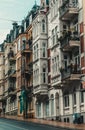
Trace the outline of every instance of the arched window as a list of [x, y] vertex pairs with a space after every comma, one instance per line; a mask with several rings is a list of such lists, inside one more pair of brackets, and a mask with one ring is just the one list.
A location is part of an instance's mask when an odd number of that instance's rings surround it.
[[45, 26], [45, 20], [43, 18], [42, 23], [42, 32], [44, 33], [46, 29]]

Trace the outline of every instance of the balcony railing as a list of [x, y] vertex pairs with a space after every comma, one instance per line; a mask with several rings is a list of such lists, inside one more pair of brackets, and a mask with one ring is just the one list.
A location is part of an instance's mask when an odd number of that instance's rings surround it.
[[74, 47], [79, 47], [80, 45], [80, 40], [78, 35], [79, 34], [75, 35], [76, 34], [70, 35], [67, 31], [65, 35], [64, 33], [64, 35], [59, 38], [61, 39], [59, 39], [61, 44], [61, 48], [65, 49], [63, 50], [68, 50], [73, 48]]
[[48, 94], [48, 90], [47, 86], [42, 86], [44, 87], [38, 86], [37, 86], [33, 88], [33, 93], [36, 95], [42, 95], [43, 96]]
[[72, 64], [66, 68], [62, 68], [62, 66], [60, 72], [61, 72], [62, 80], [67, 79], [73, 80], [80, 79], [81, 71], [80, 66], [76, 64], [72, 65]]
[[16, 78], [16, 70], [14, 69], [9, 69], [8, 72], [8, 76], [11, 77]]
[[63, 5], [59, 8], [60, 18], [60, 19], [65, 20], [71, 20], [71, 18], [77, 14], [78, 14], [78, 3], [74, 2], [73, 2], [70, 0], [66, 0], [61, 4]]
[[28, 44], [27, 43], [23, 43], [21, 48], [22, 54], [32, 53], [31, 52], [31, 50]]
[[15, 87], [15, 85], [10, 85], [8, 89], [8, 95], [11, 96], [16, 95], [17, 91]]
[[27, 66], [22, 66], [21, 69], [21, 73], [24, 74], [25, 73], [29, 75], [32, 74], [33, 70], [33, 67], [31, 66], [25, 65]]

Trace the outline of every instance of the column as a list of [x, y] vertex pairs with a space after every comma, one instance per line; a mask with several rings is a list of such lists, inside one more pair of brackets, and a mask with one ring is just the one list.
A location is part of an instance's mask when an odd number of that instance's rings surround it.
[[62, 90], [60, 90], [59, 97], [59, 106], [60, 110], [59, 108], [60, 114], [62, 117], [64, 115], [63, 108], [64, 103], [63, 102], [63, 95]]
[[80, 113], [80, 91], [78, 89], [76, 93], [77, 100], [76, 101], [76, 107], [77, 105], [76, 109], [77, 107], [77, 113]]
[[51, 100], [49, 98], [49, 117], [51, 117]]
[[56, 108], [57, 110], [56, 105], [56, 97], [54, 97], [54, 116], [56, 116]]
[[73, 114], [73, 101], [72, 94], [69, 94], [69, 102], [70, 114]]
[[41, 118], [44, 118], [44, 114], [43, 105], [43, 101], [41, 104]]

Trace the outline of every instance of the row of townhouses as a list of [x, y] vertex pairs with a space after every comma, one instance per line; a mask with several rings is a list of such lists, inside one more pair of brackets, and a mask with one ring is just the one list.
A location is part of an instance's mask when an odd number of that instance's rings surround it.
[[25, 118], [41, 118], [51, 120], [55, 120], [73, 123], [85, 123], [85, 4], [84, 0], [41, 0], [39, 7], [35, 2], [35, 4], [24, 20], [22, 20], [22, 24], [18, 26], [17, 22], [13, 23], [13, 27], [9, 34], [7, 34], [6, 38], [2, 44], [0, 44], [0, 113], [4, 115], [14, 115], [21, 116]]

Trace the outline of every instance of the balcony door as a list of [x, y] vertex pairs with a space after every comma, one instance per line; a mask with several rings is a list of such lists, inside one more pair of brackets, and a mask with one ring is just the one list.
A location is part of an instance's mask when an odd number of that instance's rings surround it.
[[79, 56], [75, 56], [74, 59], [74, 64], [76, 64], [79, 68], [80, 64], [80, 56], [78, 55]]

